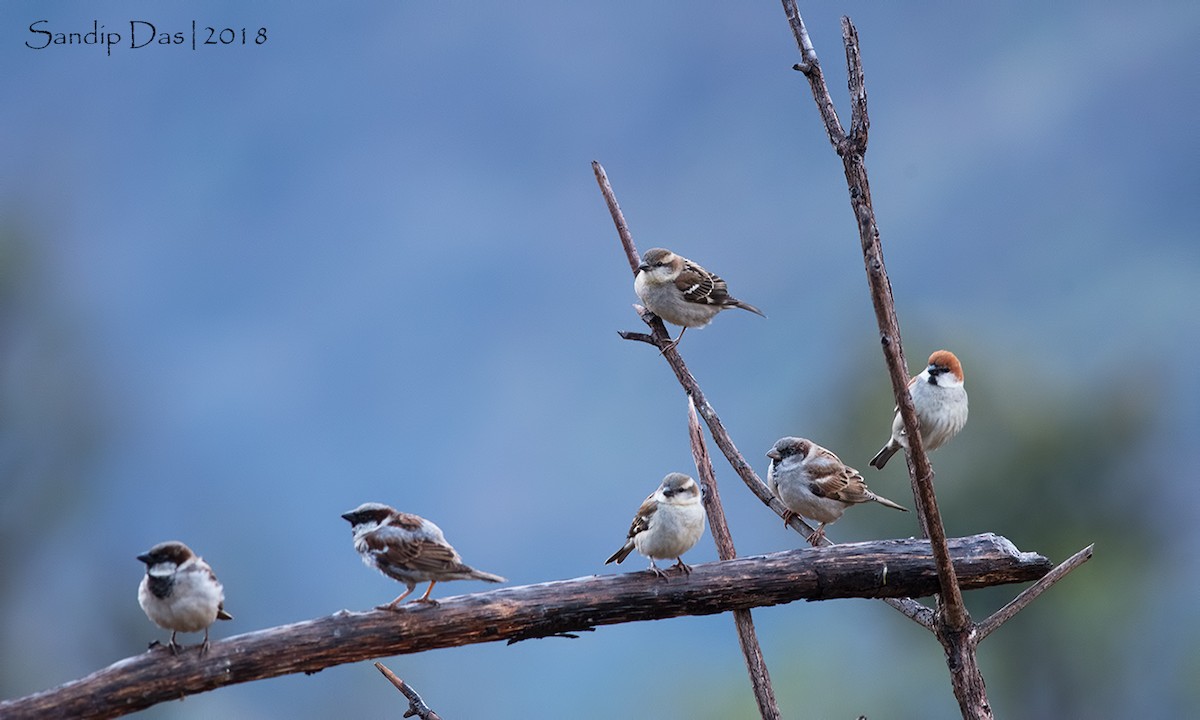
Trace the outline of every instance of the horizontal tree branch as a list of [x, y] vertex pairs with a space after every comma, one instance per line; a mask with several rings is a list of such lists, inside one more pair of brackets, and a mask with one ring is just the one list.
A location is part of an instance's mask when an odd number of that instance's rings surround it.
[[[903, 539], [807, 548], [694, 566], [690, 576], [674, 575], [664, 581], [645, 571], [579, 578], [496, 590], [444, 599], [436, 606], [404, 604], [399, 611], [340, 612], [321, 618], [249, 633], [214, 642], [206, 655], [190, 649], [173, 656], [164, 646], [117, 662], [91, 675], [44, 692], [0, 703], [0, 717], [10, 720], [51, 717], [114, 718], [159, 703], [233, 684], [302, 672], [310, 674], [332, 666], [381, 657], [484, 642], [523, 640], [590, 630], [598, 626], [692, 615], [704, 615], [805, 600], [926, 596], [938, 591], [937, 573], [927, 539]], [[992, 533], [953, 539], [949, 548], [964, 589], [1038, 580], [1050, 570], [1050, 562], [1039, 554], [1018, 552], [1009, 541]]]

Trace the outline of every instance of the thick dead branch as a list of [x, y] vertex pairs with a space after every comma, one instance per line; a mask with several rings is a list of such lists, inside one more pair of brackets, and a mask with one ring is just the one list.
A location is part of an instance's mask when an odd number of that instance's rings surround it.
[[[922, 596], [937, 592], [937, 573], [926, 539], [905, 539], [801, 549], [694, 566], [690, 576], [674, 576], [665, 582], [647, 571], [564, 580], [442, 599], [439, 606], [403, 605], [400, 611], [340, 612], [327, 617], [249, 633], [213, 642], [206, 656], [191, 651], [173, 655], [163, 647], [124, 659], [87, 677], [38, 694], [0, 703], [0, 717], [10, 720], [52, 717], [105, 718], [120, 716], [163, 702], [229, 685], [296, 673], [313, 673], [332, 666], [393, 655], [471, 644], [585, 631], [597, 626], [691, 615], [705, 615], [806, 600]], [[1049, 561], [1033, 553], [1019, 553], [1008, 540], [990, 533], [951, 540], [951, 549], [961, 582], [967, 588], [1037, 580], [1050, 570]]]
[[[736, 558], [736, 552], [724, 513], [714, 472], [697, 415], [694, 401], [688, 396], [688, 428], [694, 460], [704, 492], [704, 502], [709, 520], [710, 532], [714, 539], [721, 561]], [[737, 609], [732, 613], [754, 693], [761, 717], [765, 720], [780, 720], [782, 717], [756, 633], [750, 609]]]

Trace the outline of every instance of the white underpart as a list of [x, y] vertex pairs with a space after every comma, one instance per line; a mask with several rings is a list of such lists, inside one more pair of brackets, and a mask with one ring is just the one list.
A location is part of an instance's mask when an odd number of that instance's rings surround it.
[[685, 503], [673, 503], [666, 500], [660, 490], [655, 496], [659, 502], [657, 510], [650, 517], [647, 529], [634, 537], [634, 545], [639, 553], [652, 559], [666, 560], [678, 558], [692, 548], [698, 541], [703, 532], [705, 519], [704, 511], [698, 495]]
[[214, 581], [208, 569], [204, 567], [186, 563], [177, 572], [173, 563], [161, 563], [150, 568], [150, 574], [160, 578], [175, 575], [170, 594], [165, 598], [158, 598], [149, 589], [149, 577], [144, 577], [139, 587], [138, 597], [139, 603], [150, 619], [160, 627], [179, 632], [198, 632], [207, 628], [215, 622], [219, 606], [223, 601], [223, 589], [219, 582]]

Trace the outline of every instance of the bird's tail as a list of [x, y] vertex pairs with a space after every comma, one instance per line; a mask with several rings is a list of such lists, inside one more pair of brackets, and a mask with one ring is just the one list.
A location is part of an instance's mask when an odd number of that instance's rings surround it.
[[232, 620], [233, 616], [228, 613], [222, 606], [218, 606], [217, 619], [222, 620]]
[[610, 564], [614, 562], [619, 564], [623, 562], [634, 549], [634, 544], [629, 542], [621, 548], [606, 560], [604, 564]]
[[873, 493], [871, 493], [874, 500], [879, 503], [887, 507], [906, 512], [908, 512], [907, 508], [904, 507], [888, 499]]
[[739, 300], [735, 300], [732, 304], [736, 307], [752, 312], [766, 318], [766, 315], [758, 308], [748, 303]]
[[501, 576], [471, 568], [470, 571], [470, 578], [495, 583], [500, 583], [507, 582], [507, 579]]
[[872, 459], [869, 464], [877, 469], [882, 470], [891, 457], [900, 449], [899, 445], [888, 442]]

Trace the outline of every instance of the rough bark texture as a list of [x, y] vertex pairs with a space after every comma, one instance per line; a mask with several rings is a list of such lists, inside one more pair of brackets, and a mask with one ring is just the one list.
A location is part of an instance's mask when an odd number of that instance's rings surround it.
[[[925, 596], [938, 591], [937, 573], [927, 540], [905, 539], [809, 548], [694, 566], [692, 575], [660, 580], [647, 571], [580, 578], [447, 598], [437, 606], [403, 605], [400, 611], [341, 612], [325, 617], [214, 641], [204, 657], [191, 648], [175, 656], [162, 647], [120, 661], [85, 678], [31, 696], [0, 703], [0, 717], [10, 720], [51, 717], [112, 718], [163, 702], [233, 684], [301, 672], [310, 673], [339, 664], [481, 642], [514, 641], [586, 631], [602, 625], [693, 615], [704, 615], [805, 600]], [[1049, 560], [1033, 553], [1019, 553], [1009, 541], [991, 533], [950, 540], [950, 549], [964, 589], [1037, 580], [1050, 570]]]

